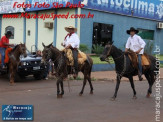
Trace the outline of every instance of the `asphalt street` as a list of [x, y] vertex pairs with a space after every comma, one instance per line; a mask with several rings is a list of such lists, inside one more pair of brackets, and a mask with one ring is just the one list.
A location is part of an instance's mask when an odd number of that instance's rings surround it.
[[[120, 88], [118, 94], [116, 101], [111, 101], [110, 99], [114, 92], [115, 86], [115, 82], [111, 81], [93, 81], [94, 91], [93, 95], [88, 94], [90, 90], [88, 82], [83, 95], [84, 96], [78, 96], [82, 86], [82, 81], [70, 81], [70, 92], [69, 90], [67, 81], [64, 81], [65, 94], [62, 99], [57, 99], [56, 94], [56, 82], [54, 79], [46, 80], [35, 80], [31, 78], [28, 78], [24, 80], [17, 82], [14, 86], [10, 86], [8, 81], [6, 77], [0, 77], [0, 106], [5, 104], [20, 105], [34, 105], [34, 122], [155, 122], [155, 84], [153, 87], [153, 93], [151, 98], [146, 98], [147, 88], [148, 90], [148, 85], [147, 81], [136, 81], [135, 85], [137, 93], [137, 100], [132, 99], [133, 93], [129, 82], [121, 82]], [[0, 122], [2, 119], [2, 112], [0, 109]], [[161, 106], [163, 106], [163, 102], [161, 98]], [[161, 84], [163, 87], [163, 80], [161, 80]], [[160, 115], [163, 121], [163, 114]], [[161, 113], [163, 113], [163, 109], [161, 107]], [[163, 90], [161, 90], [161, 94], [163, 94]]]

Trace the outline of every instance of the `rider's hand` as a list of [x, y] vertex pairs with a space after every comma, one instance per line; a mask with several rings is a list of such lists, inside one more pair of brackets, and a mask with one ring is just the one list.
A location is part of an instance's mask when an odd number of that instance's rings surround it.
[[128, 51], [127, 47], [125, 50], [125, 53], [129, 52]]
[[139, 54], [142, 49], [142, 47], [140, 50], [136, 51], [137, 54]]
[[14, 44], [10, 44], [11, 47], [14, 47]]

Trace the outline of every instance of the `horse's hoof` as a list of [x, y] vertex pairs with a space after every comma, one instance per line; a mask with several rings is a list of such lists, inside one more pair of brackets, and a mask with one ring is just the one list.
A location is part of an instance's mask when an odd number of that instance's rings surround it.
[[93, 91], [91, 91], [90, 94], [93, 95]]
[[79, 96], [82, 96], [84, 94], [80, 93], [79, 92]]
[[149, 93], [145, 96], [148, 98], [150, 98], [150, 93]]
[[15, 84], [14, 83], [10, 83], [10, 86], [14, 86]]
[[109, 100], [114, 101], [117, 99], [114, 97], [113, 97]]
[[137, 99], [136, 95], [135, 97], [134, 95], [132, 99]]
[[60, 94], [56, 96], [58, 97], [56, 98], [62, 98], [62, 95]]

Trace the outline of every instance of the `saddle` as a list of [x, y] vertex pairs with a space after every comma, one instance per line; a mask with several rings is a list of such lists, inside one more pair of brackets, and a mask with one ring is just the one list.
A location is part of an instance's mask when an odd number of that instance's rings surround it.
[[[72, 66], [74, 66], [74, 62], [72, 50], [70, 49], [63, 49], [65, 50], [61, 50], [66, 54], [66, 56], [68, 60], [67, 61], [67, 65]], [[79, 50], [78, 51], [78, 63], [79, 65], [83, 65], [84, 63], [87, 59], [87, 55]]]
[[[5, 52], [5, 57], [4, 62], [6, 65], [9, 61], [9, 54], [12, 50], [12, 48], [7, 48]], [[1, 62], [1, 58], [2, 58], [0, 53], [0, 64]]]
[[[128, 56], [131, 61], [134, 68], [138, 69], [138, 57], [136, 53], [130, 50], [129, 49]], [[142, 56], [141, 54], [142, 63], [141, 61], [142, 67], [146, 69], [147, 68], [151, 65], [151, 63], [147, 54], [145, 52]]]

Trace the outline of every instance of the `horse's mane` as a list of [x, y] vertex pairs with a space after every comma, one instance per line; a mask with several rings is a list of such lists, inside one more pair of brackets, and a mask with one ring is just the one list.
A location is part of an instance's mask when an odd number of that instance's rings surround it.
[[11, 52], [14, 52], [17, 48], [19, 45], [16, 45], [12, 50]]
[[124, 53], [125, 52], [115, 46], [113, 44], [112, 47], [113, 45], [115, 49], [116, 48], [118, 52]]

